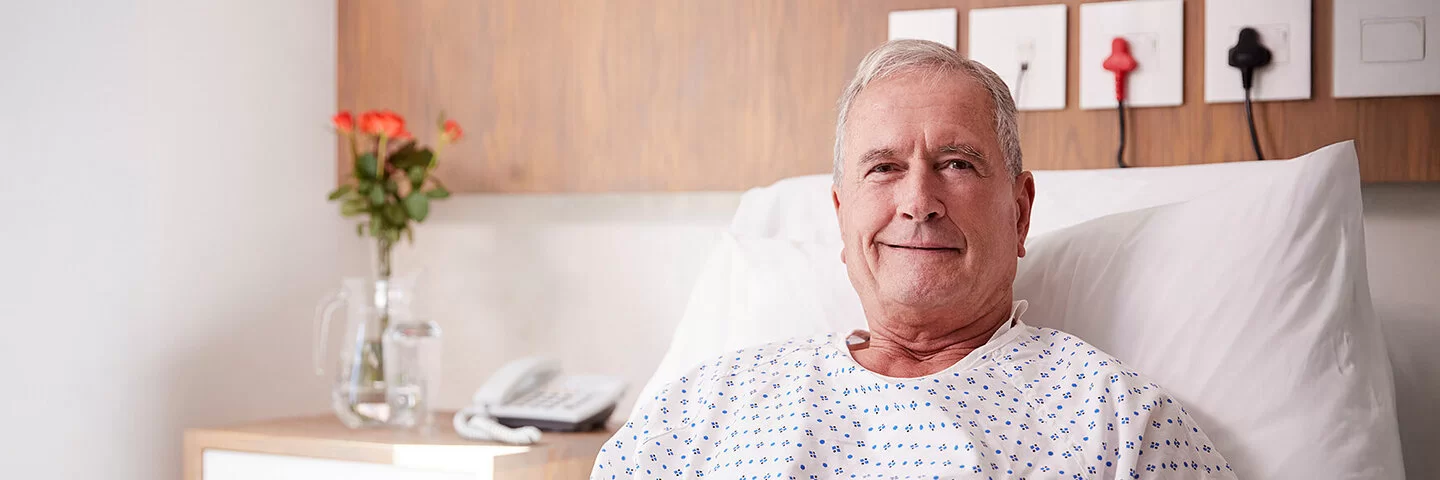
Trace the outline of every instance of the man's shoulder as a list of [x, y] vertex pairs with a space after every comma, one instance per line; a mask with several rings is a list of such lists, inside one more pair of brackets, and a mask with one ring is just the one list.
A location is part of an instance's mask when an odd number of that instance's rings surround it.
[[[1067, 408], [1079, 415], [1094, 413], [1106, 418], [1102, 425], [1126, 424], [1143, 415], [1164, 417], [1184, 414], [1184, 408], [1170, 392], [1129, 365], [1073, 334], [1054, 329], [1027, 326], [1023, 332], [998, 352], [993, 372], [1002, 372], [1010, 383], [1025, 392], [1030, 401], [1050, 418], [1056, 418]], [[1169, 420], [1184, 423], [1188, 420], [1177, 417]], [[1085, 406], [1077, 411], [1076, 401], [1082, 402]]]
[[1045, 360], [1049, 363], [1086, 366], [1110, 370], [1129, 369], [1125, 365], [1112, 355], [1089, 343], [1077, 335], [1053, 328], [1022, 325], [1020, 335], [1015, 338], [1014, 345], [1007, 348], [1002, 352], [997, 352], [998, 356], [1003, 359], [1006, 353], [1016, 355], [1010, 359], [1020, 358], [1023, 354], [1029, 360]]
[[996, 355], [995, 360], [1011, 372], [1019, 373], [1035, 384], [1066, 384], [1080, 382], [1096, 386], [1117, 384], [1158, 387], [1139, 372], [1116, 357], [1093, 345], [1076, 335], [1052, 328], [1024, 325], [1022, 331], [1011, 344], [1003, 347]]

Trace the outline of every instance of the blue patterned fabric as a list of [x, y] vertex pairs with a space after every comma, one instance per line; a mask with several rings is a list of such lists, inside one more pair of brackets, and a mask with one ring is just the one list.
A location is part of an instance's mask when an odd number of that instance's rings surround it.
[[1123, 478], [1235, 478], [1228, 464], [1175, 398], [1110, 356], [1067, 333], [1017, 324], [946, 370], [919, 378], [889, 378], [857, 365], [844, 343], [845, 335], [833, 334], [793, 340], [741, 350], [696, 367], [641, 403], [631, 419], [602, 447], [591, 479], [638, 478], [805, 479], [846, 478], [1108, 479]]

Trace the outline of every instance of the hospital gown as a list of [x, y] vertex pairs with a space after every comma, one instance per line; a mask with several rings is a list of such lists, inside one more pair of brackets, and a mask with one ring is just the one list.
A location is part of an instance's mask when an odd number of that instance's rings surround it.
[[847, 478], [1107, 479], [1124, 478], [1235, 478], [1228, 464], [1176, 399], [1107, 354], [1064, 332], [1029, 326], [1015, 320], [984, 345], [942, 372], [915, 378], [891, 378], [869, 371], [852, 360], [843, 334], [822, 335], [744, 349], [696, 367], [643, 401], [630, 420], [605, 444], [592, 471], [591, 479], [636, 478], [804, 479]]

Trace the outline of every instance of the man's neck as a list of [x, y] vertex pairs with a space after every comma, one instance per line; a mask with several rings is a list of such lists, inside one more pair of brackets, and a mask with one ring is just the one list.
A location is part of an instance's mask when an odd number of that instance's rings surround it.
[[887, 317], [870, 321], [870, 340], [865, 348], [851, 351], [854, 358], [864, 368], [886, 376], [901, 378], [920, 377], [945, 370], [988, 342], [995, 332], [1011, 318], [1012, 305], [1010, 301], [994, 302], [979, 315], [966, 319], [947, 318], [898, 310], [887, 309]]

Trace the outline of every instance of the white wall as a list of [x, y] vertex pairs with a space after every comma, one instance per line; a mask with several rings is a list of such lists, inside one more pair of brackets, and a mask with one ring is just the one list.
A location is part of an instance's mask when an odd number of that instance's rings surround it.
[[1440, 184], [1387, 184], [1366, 186], [1362, 190], [1366, 218], [1367, 264], [1376, 313], [1382, 324], [1394, 371], [1404, 460], [1409, 478], [1440, 478], [1440, 416], [1435, 407], [1440, 404], [1440, 330]]
[[179, 479], [182, 428], [324, 410], [325, 387], [309, 375], [309, 324], [312, 304], [339, 276], [344, 226], [323, 196], [334, 180], [334, 142], [326, 127], [335, 102], [335, 5], [334, 1], [32, 0], [6, 2], [0, 25], [0, 195], [5, 221], [0, 228], [0, 380], [0, 478]]
[[[442, 326], [445, 347], [440, 407], [455, 409], [469, 403], [471, 394], [500, 364], [522, 355], [543, 354], [559, 359], [567, 372], [619, 375], [629, 379], [633, 399], [660, 361], [704, 261], [738, 205], [738, 193], [657, 193], [653, 194], [460, 196], [432, 206], [432, 217], [417, 231], [416, 244], [401, 251], [397, 262], [402, 268], [423, 269], [418, 303]], [[627, 400], [616, 411], [628, 412], [632, 401]]]

